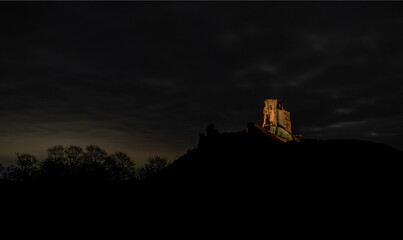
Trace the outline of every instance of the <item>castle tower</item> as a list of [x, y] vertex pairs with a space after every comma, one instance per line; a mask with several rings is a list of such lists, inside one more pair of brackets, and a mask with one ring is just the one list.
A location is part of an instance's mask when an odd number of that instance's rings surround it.
[[263, 116], [264, 120], [263, 123], [263, 127], [266, 128], [271, 129], [269, 128], [273, 127], [275, 128], [280, 127], [284, 129], [291, 134], [292, 133], [291, 128], [290, 112], [286, 111], [284, 107], [280, 101], [276, 99], [266, 99], [265, 102], [265, 106], [263, 110]]

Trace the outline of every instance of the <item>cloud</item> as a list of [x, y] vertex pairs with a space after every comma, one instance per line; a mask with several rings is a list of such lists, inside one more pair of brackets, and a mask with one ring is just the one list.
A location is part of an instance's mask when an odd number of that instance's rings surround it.
[[14, 137], [13, 146], [22, 146], [19, 142], [31, 144], [35, 136], [43, 136], [43, 145], [57, 139], [61, 141], [74, 135], [86, 141], [98, 141], [112, 146], [114, 141], [124, 146], [150, 153], [179, 152], [197, 142], [197, 134], [213, 121], [222, 132], [243, 129], [249, 121], [260, 122], [264, 98], [280, 98], [291, 113], [294, 130], [308, 137], [361, 137], [389, 142], [380, 136], [387, 136], [401, 142], [394, 134], [402, 132], [399, 122], [403, 99], [401, 94], [403, 73], [401, 66], [403, 49], [400, 29], [403, 25], [400, 5], [396, 3], [281, 3], [277, 2], [233, 3], [130, 3], [28, 3], [27, 9], [17, 4], [11, 7], [0, 8], [0, 28], [3, 33], [0, 46], [2, 53], [0, 57], [0, 120], [1, 142]]

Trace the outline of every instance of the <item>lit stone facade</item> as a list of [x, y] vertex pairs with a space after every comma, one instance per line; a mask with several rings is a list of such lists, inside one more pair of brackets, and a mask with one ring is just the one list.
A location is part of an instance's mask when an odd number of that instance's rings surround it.
[[265, 102], [265, 106], [263, 112], [264, 119], [263, 126], [265, 128], [269, 129], [281, 127], [289, 133], [292, 134], [291, 127], [290, 112], [286, 111], [284, 107], [280, 101], [276, 99], [266, 99]]

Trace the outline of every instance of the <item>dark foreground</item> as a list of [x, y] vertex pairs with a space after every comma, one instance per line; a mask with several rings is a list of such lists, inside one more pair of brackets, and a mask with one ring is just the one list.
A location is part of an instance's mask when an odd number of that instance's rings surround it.
[[200, 222], [209, 225], [204, 231], [208, 231], [221, 224], [231, 224], [238, 227], [252, 225], [262, 231], [273, 228], [286, 234], [311, 232], [317, 234], [323, 231], [334, 236], [353, 230], [363, 233], [383, 228], [378, 234], [387, 234], [399, 223], [393, 219], [402, 213], [402, 152], [381, 144], [351, 140], [334, 140], [328, 141], [304, 140], [299, 143], [278, 144], [250, 130], [249, 134], [239, 133], [210, 135], [193, 150], [189, 152], [162, 171], [159, 175], [148, 181], [114, 182], [14, 183], [3, 183], [2, 198], [9, 203], [3, 204], [11, 209], [15, 207], [21, 213], [30, 213], [27, 217], [32, 217], [36, 214], [52, 216], [57, 220], [61, 216], [75, 217], [79, 221], [84, 220], [77, 216], [85, 215], [93, 221], [99, 220], [106, 221], [113, 219], [142, 219], [146, 221], [155, 221], [165, 224], [187, 224], [200, 227]]

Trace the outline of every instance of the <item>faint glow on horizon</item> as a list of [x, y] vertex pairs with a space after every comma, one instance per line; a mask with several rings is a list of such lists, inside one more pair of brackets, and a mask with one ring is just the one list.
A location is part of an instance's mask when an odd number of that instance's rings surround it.
[[84, 148], [89, 145], [97, 145], [104, 149], [109, 153], [113, 153], [119, 151], [127, 153], [135, 162], [139, 167], [150, 157], [157, 155], [167, 157], [169, 161], [173, 161], [185, 153], [190, 146], [172, 141], [163, 141], [156, 136], [145, 135], [144, 132], [128, 132], [105, 128], [94, 123], [92, 128], [90, 122], [84, 125], [76, 124], [69, 125], [68, 123], [54, 123], [52, 124], [27, 124], [18, 126], [17, 124], [15, 129], [8, 129], [0, 138], [0, 163], [5, 164], [13, 163], [15, 159], [15, 153], [29, 153], [36, 156], [40, 160], [45, 158], [49, 147], [60, 145], [66, 146], [73, 145], [80, 146]]

